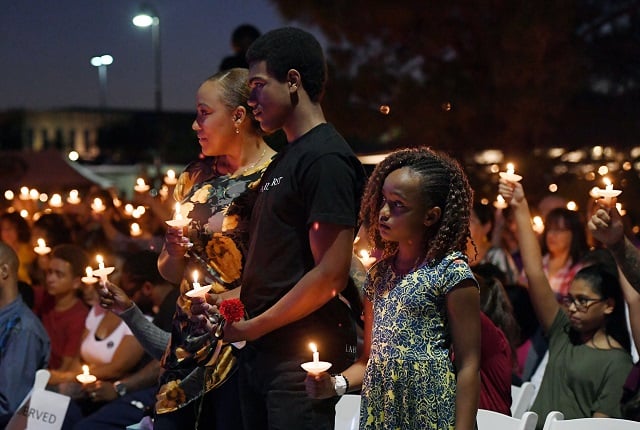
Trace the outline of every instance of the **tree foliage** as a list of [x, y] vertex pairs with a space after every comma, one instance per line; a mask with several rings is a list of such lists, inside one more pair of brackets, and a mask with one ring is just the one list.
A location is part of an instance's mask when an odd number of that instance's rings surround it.
[[[630, 64], [626, 64], [627, 49], [638, 52], [637, 29], [627, 24], [637, 24], [638, 1], [609, 0], [519, 1], [490, 0], [479, 2], [452, 0], [445, 2], [399, 0], [390, 3], [376, 0], [272, 0], [285, 18], [320, 30], [328, 42], [327, 55], [330, 67], [330, 80], [324, 105], [328, 118], [353, 142], [372, 151], [407, 145], [426, 144], [460, 153], [471, 148], [501, 148], [523, 153], [533, 147], [556, 146], [567, 137], [558, 130], [579, 122], [575, 102], [594, 89], [595, 84], [616, 88], [622, 92], [637, 91], [640, 56], [636, 55]], [[388, 115], [381, 113], [380, 106], [390, 106]]]

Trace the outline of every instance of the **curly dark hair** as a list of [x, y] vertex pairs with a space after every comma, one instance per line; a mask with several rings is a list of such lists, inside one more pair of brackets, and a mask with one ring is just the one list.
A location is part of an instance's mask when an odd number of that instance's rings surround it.
[[370, 243], [383, 252], [383, 258], [396, 252], [397, 244], [384, 241], [380, 236], [378, 227], [379, 213], [383, 204], [382, 188], [385, 180], [391, 172], [406, 166], [421, 176], [422, 193], [429, 206], [441, 208], [442, 213], [439, 222], [430, 230], [431, 236], [425, 238], [426, 261], [437, 262], [451, 252], [456, 251], [465, 252], [467, 241], [470, 236], [469, 225], [470, 212], [473, 199], [473, 193], [466, 175], [458, 162], [444, 153], [425, 147], [401, 149], [394, 152], [377, 165], [368, 181], [363, 197], [360, 213], [360, 221], [367, 231]]
[[292, 27], [285, 27], [267, 32], [254, 41], [246, 53], [246, 59], [249, 64], [262, 61], [266, 62], [267, 71], [280, 82], [286, 81], [289, 70], [294, 69], [300, 73], [302, 80], [302, 85], [312, 102], [320, 102], [324, 93], [327, 76], [327, 66], [322, 47], [313, 35], [303, 30]]

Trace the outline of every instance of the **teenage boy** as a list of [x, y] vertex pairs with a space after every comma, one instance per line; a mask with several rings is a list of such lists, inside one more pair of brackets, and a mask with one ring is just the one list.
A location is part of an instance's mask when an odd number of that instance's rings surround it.
[[327, 73], [326, 63], [321, 46], [311, 34], [296, 28], [282, 28], [266, 33], [255, 41], [248, 50], [250, 98], [249, 104], [266, 134], [283, 129], [288, 143], [276, 157], [262, 178], [251, 221], [250, 244], [242, 280], [241, 299], [249, 316], [248, 320], [225, 326], [225, 341], [248, 340], [247, 346], [240, 353], [239, 379], [244, 425], [246, 429], [333, 429], [337, 397], [323, 400], [313, 400], [307, 396], [304, 386], [305, 372], [299, 367], [302, 362], [311, 361], [310, 341], [315, 343], [323, 361], [333, 362], [332, 372], [339, 372], [349, 366], [355, 358], [356, 334], [348, 309], [337, 295], [347, 286], [360, 198], [365, 179], [362, 166], [347, 143], [325, 119], [320, 103], [324, 92]]
[[[49, 370], [70, 371], [73, 363], [79, 352], [86, 319], [89, 309], [79, 297], [79, 290], [82, 286], [82, 278], [89, 263], [88, 257], [84, 250], [77, 245], [63, 244], [55, 247], [50, 254], [50, 262], [46, 274], [46, 290], [53, 300], [48, 303], [42, 312], [41, 318], [44, 326], [51, 340], [51, 357], [49, 363]], [[57, 384], [54, 371], [50, 380], [50, 384]]]

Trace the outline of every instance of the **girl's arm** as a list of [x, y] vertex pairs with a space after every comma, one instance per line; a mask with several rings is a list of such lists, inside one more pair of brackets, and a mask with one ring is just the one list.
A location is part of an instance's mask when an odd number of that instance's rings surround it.
[[620, 267], [618, 267], [618, 272], [624, 298], [628, 306], [629, 321], [631, 330], [632, 337], [636, 350], [640, 351], [640, 294], [630, 283], [625, 276]]
[[453, 344], [453, 349], [455, 353], [455, 364], [457, 371], [456, 394], [456, 407], [455, 428], [459, 430], [470, 430], [474, 429], [479, 399], [480, 385], [480, 313], [479, 294], [476, 286], [472, 280], [465, 280], [452, 289], [447, 295], [447, 309]]
[[531, 301], [539, 321], [544, 331], [548, 332], [555, 318], [560, 307], [552, 290], [543, 269], [542, 258], [539, 242], [531, 224], [531, 216], [526, 198], [521, 184], [509, 182], [501, 178], [499, 188], [499, 192], [512, 207], [517, 229], [516, 234], [519, 244], [525, 271], [529, 284], [528, 289]]

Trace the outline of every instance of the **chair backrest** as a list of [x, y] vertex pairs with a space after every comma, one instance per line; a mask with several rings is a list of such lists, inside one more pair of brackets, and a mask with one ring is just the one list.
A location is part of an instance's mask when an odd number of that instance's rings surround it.
[[535, 430], [538, 418], [537, 414], [534, 412], [525, 412], [521, 418], [516, 418], [493, 411], [482, 409], [478, 409], [476, 422], [477, 421], [478, 430]]
[[358, 430], [359, 426], [360, 408], [361, 396], [354, 394], [344, 394], [340, 399], [336, 405], [335, 426], [335, 430]]
[[543, 430], [640, 430], [640, 422], [630, 421], [622, 419], [612, 418], [584, 418], [565, 420], [563, 414], [557, 411], [552, 411], [546, 417]]
[[511, 406], [511, 413], [514, 418], [519, 418], [531, 407], [535, 394], [535, 386], [530, 382], [525, 382], [520, 386], [512, 385], [511, 388], [512, 401]]

